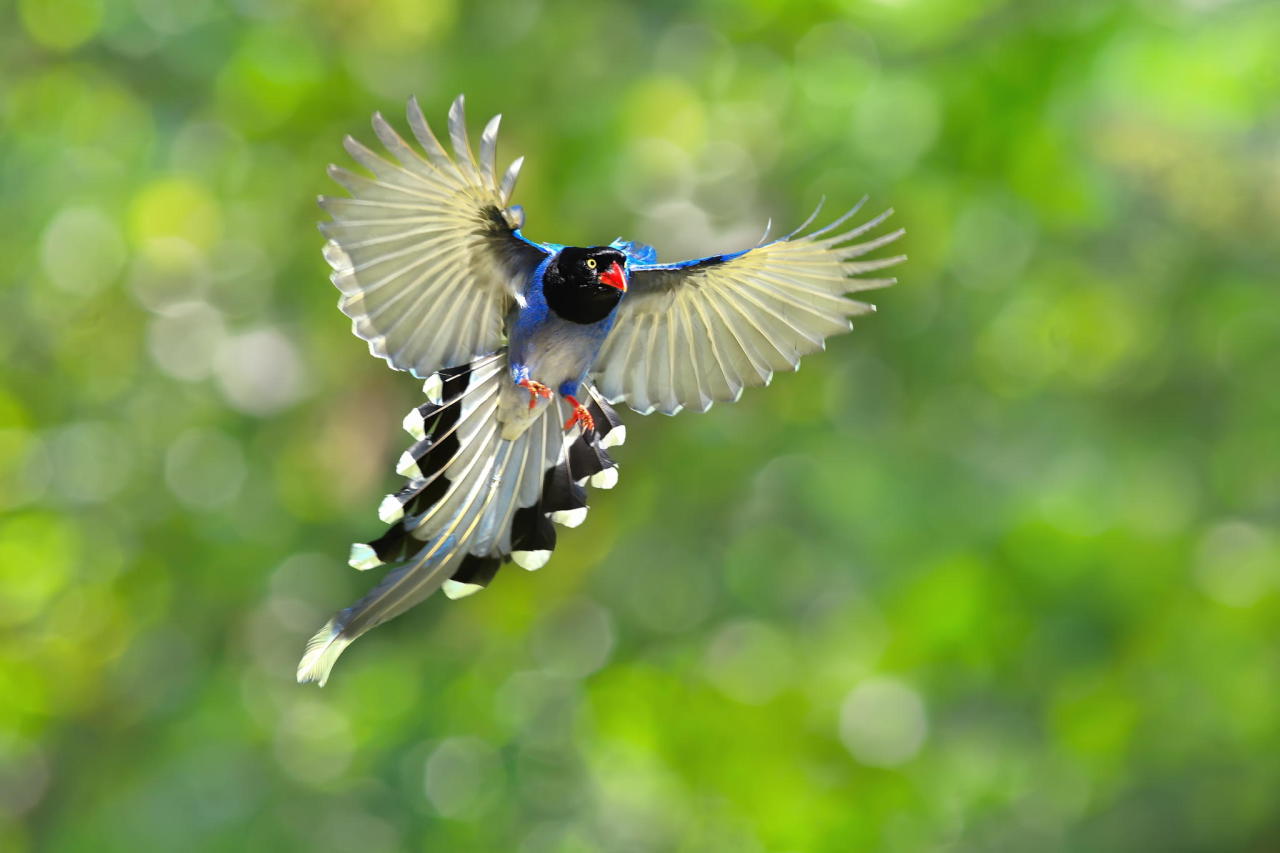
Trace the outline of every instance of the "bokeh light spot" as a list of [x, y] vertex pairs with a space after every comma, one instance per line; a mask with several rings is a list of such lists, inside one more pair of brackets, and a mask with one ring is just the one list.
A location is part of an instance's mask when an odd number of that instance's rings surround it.
[[486, 742], [476, 737], [464, 736], [445, 739], [435, 748], [427, 760], [424, 775], [424, 787], [427, 798], [434, 808], [443, 816], [456, 819], [468, 819], [478, 817], [485, 807], [496, 799], [505, 787], [505, 776], [496, 751]]
[[38, 498], [47, 487], [49, 467], [44, 444], [39, 435], [31, 428], [29, 415], [17, 398], [0, 388], [0, 511]]
[[1196, 583], [1205, 594], [1217, 602], [1234, 607], [1252, 606], [1265, 595], [1280, 587], [1280, 548], [1273, 534], [1256, 525], [1240, 520], [1229, 520], [1215, 525], [1204, 534], [1199, 543], [1193, 570]]
[[858, 149], [882, 175], [899, 175], [910, 169], [933, 144], [938, 134], [941, 121], [937, 97], [929, 86], [913, 78], [879, 78], [868, 87], [857, 103], [851, 128], [852, 137]]
[[179, 238], [202, 250], [210, 249], [221, 234], [220, 210], [214, 196], [202, 185], [188, 178], [174, 177], [160, 179], [148, 185], [135, 197], [130, 210], [130, 228], [132, 238], [137, 245], [159, 238]]
[[227, 338], [219, 348], [214, 361], [215, 374], [222, 392], [230, 404], [241, 411], [256, 415], [267, 415], [288, 407], [298, 400], [304, 392], [306, 378], [301, 360], [294, 346], [284, 334], [273, 328], [263, 328]]
[[246, 464], [243, 451], [235, 439], [217, 429], [195, 428], [183, 433], [170, 447], [166, 456], [165, 477], [170, 491], [185, 505], [196, 510], [212, 509], [230, 503], [238, 494], [246, 475]]
[[280, 719], [275, 738], [274, 753], [278, 762], [291, 777], [305, 785], [321, 787], [343, 775], [353, 759], [354, 745], [349, 723], [340, 712], [320, 700], [309, 698], [298, 698]]
[[208, 376], [212, 368], [213, 360], [227, 334], [221, 314], [214, 307], [202, 302], [176, 304], [164, 314], [153, 319], [148, 330], [148, 348], [154, 362], [161, 371], [176, 378], [191, 381], [201, 380]]
[[795, 674], [795, 663], [789, 640], [780, 631], [764, 622], [744, 620], [726, 625], [713, 637], [704, 657], [704, 669], [708, 680], [725, 695], [744, 704], [758, 705], [767, 702], [791, 684]]
[[612, 615], [593, 601], [580, 599], [562, 604], [548, 615], [533, 639], [533, 649], [536, 656], [547, 670], [553, 673], [569, 677], [581, 678], [593, 673], [607, 662], [614, 646], [614, 630]]
[[56, 431], [49, 438], [49, 453], [54, 472], [52, 483], [55, 492], [67, 503], [97, 503], [107, 500], [125, 488], [133, 472], [135, 461], [133, 443], [115, 424], [99, 421], [72, 424]]
[[1037, 229], [1031, 213], [1006, 197], [988, 194], [974, 198], [960, 211], [953, 236], [953, 264], [961, 282], [968, 286], [981, 289], [1005, 286], [1024, 270], [1034, 250]]
[[202, 23], [211, 15], [212, 0], [183, 0], [179, 3], [168, 0], [133, 0], [133, 4], [139, 14], [154, 31], [168, 35], [185, 32]]
[[100, 290], [114, 279], [122, 269], [126, 256], [123, 238], [116, 223], [96, 207], [66, 207], [56, 214], [41, 236], [40, 249], [42, 268], [52, 283], [61, 289], [72, 293], [91, 294]]
[[211, 277], [204, 254], [191, 243], [181, 238], [161, 237], [151, 239], [142, 245], [130, 269], [128, 280], [130, 290], [139, 303], [154, 312], [165, 312], [174, 306], [199, 300], [209, 287]]
[[294, 114], [308, 93], [323, 77], [323, 62], [317, 45], [300, 29], [288, 27], [262, 26], [250, 31], [243, 40], [236, 54], [222, 71], [218, 84], [219, 111], [229, 124], [242, 130], [263, 131], [277, 126]]
[[705, 141], [707, 119], [704, 105], [694, 90], [683, 80], [669, 75], [639, 79], [627, 96], [625, 114], [629, 125], [623, 138], [658, 138], [673, 143], [688, 152], [695, 152]]
[[22, 0], [20, 7], [21, 16], [25, 29], [34, 41], [44, 47], [64, 51], [76, 48], [88, 41], [99, 31], [103, 20], [103, 0]]
[[15, 514], [0, 522], [0, 587], [5, 592], [0, 598], [0, 624], [11, 626], [21, 624], [37, 618], [70, 581], [70, 569], [75, 558], [78, 538], [72, 525], [59, 516], [35, 511]]
[[887, 677], [874, 677], [861, 682], [848, 693], [841, 707], [839, 723], [840, 738], [854, 758], [864, 764], [881, 767], [896, 767], [909, 761], [917, 755], [926, 739], [928, 727], [924, 703], [918, 691], [900, 680]]
[[12, 819], [30, 810], [40, 802], [47, 790], [51, 775], [48, 761], [42, 749], [36, 744], [11, 734], [0, 735], [0, 817]]

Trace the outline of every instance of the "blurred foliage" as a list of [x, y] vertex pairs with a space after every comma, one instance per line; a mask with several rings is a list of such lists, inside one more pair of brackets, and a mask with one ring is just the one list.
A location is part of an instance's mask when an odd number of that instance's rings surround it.
[[[14, 0], [0, 5], [0, 250], [4, 255], [0, 390], [0, 845], [5, 850], [717, 851], [1275, 849], [1280, 846], [1280, 538], [1280, 394], [1280, 250], [1280, 3], [1239, 0], [1037, 3], [1008, 0], [771, 0], [626, 3], [284, 0]], [[468, 94], [472, 125], [505, 111], [502, 155], [529, 157], [518, 195], [534, 238], [597, 244], [620, 234], [656, 243], [666, 258], [738, 247], [756, 238], [765, 220], [798, 225], [819, 198], [896, 206], [910, 260], [872, 318], [772, 386], [702, 416], [630, 418], [621, 478], [539, 574], [506, 569], [487, 592], [456, 604], [436, 599], [357, 643], [324, 691], [292, 683], [300, 646], [321, 621], [372, 583], [344, 566], [348, 542], [370, 537], [418, 384], [369, 358], [339, 312], [320, 257], [314, 200], [347, 132], [367, 140], [373, 109], [399, 120], [410, 93], [439, 122], [456, 92]]]

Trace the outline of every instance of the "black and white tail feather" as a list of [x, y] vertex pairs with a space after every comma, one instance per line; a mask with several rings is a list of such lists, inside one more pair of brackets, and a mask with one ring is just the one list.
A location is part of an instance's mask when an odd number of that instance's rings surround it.
[[336, 660], [348, 645], [368, 630], [404, 612], [439, 589], [455, 600], [485, 588], [503, 564], [512, 560], [529, 571], [544, 566], [556, 544], [553, 522], [575, 528], [587, 514], [586, 485], [608, 489], [617, 483], [617, 466], [606, 450], [625, 441], [625, 428], [610, 405], [591, 386], [586, 386], [596, 430], [586, 434], [578, 427], [566, 433], [562, 425], [571, 412], [561, 398], [555, 397], [526, 431], [513, 440], [501, 439], [497, 413], [501, 383], [510, 381], [504, 350], [462, 366], [442, 370], [425, 380], [427, 402], [408, 413], [403, 426], [417, 441], [400, 457], [397, 472], [408, 479], [404, 487], [382, 499], [378, 516], [390, 526], [380, 538], [351, 546], [350, 566], [362, 570], [398, 563], [368, 595], [335, 615], [308, 643], [297, 673], [298, 681], [325, 684]]
[[512, 312], [523, 305], [524, 289], [555, 247], [522, 237], [523, 212], [508, 205], [522, 157], [499, 178], [496, 165], [497, 117], [484, 127], [477, 156], [471, 151], [461, 96], [448, 112], [449, 155], [428, 125], [416, 101], [409, 101], [408, 118], [416, 149], [377, 114], [372, 126], [390, 159], [348, 137], [345, 148], [369, 173], [368, 177], [334, 166], [329, 171], [351, 197], [320, 197], [332, 220], [320, 226], [329, 239], [324, 251], [355, 333], [392, 367], [424, 378], [428, 402], [406, 416], [405, 427], [416, 439], [397, 465], [407, 484], [381, 501], [379, 516], [390, 526], [381, 537], [352, 547], [350, 562], [355, 569], [395, 566], [372, 592], [335, 616], [310, 640], [298, 670], [298, 680], [325, 683], [338, 656], [354, 639], [441, 589], [452, 599], [483, 589], [508, 559], [530, 570], [545, 565], [555, 545], [554, 523], [576, 527], [587, 515], [586, 485], [609, 489], [617, 480], [617, 468], [605, 449], [622, 441], [626, 431], [605, 400], [668, 414], [737, 399], [745, 387], [767, 384], [777, 370], [795, 370], [801, 357], [823, 348], [826, 337], [849, 330], [851, 318], [875, 309], [845, 295], [890, 284], [894, 279], [861, 277], [904, 260], [903, 256], [863, 259], [903, 235], [901, 229], [857, 243], [890, 212], [841, 232], [863, 203], [829, 225], [801, 236], [818, 212], [790, 235], [744, 251], [669, 264], [658, 263], [653, 249], [624, 241], [613, 244], [629, 254], [627, 295], [579, 393], [595, 421], [593, 434], [563, 430], [569, 406], [558, 396], [546, 403], [523, 432], [504, 440], [498, 402], [512, 380], [504, 346]]

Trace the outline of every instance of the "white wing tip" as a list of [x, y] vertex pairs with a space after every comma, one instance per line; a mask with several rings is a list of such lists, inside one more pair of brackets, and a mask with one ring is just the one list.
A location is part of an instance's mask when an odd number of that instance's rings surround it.
[[353, 265], [350, 257], [335, 240], [330, 239], [325, 243], [322, 252], [326, 261], [337, 275], [345, 275], [352, 273]]
[[583, 523], [587, 515], [588, 510], [587, 506], [569, 510], [562, 510], [551, 513], [550, 519], [554, 522], [568, 528], [575, 528]]
[[464, 598], [479, 591], [484, 588], [478, 584], [462, 582], [451, 579], [447, 579], [442, 584], [441, 588], [446, 597], [452, 600]]
[[299, 683], [316, 682], [321, 688], [325, 685], [335, 662], [352, 640], [341, 635], [337, 617], [333, 617], [309, 640], [297, 671], [297, 679]]
[[529, 571], [535, 571], [546, 565], [550, 558], [552, 553], [550, 550], [534, 550], [532, 551], [514, 551], [510, 554], [514, 562], [521, 567]]
[[591, 476], [589, 481], [591, 486], [600, 489], [611, 489], [615, 487], [619, 479], [619, 475], [617, 467], [609, 467]]

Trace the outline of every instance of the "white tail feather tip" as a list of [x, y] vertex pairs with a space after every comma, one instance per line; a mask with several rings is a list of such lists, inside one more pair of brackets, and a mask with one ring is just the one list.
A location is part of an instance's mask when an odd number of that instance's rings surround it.
[[546, 565], [550, 558], [552, 552], [549, 550], [534, 550], [532, 551], [514, 551], [510, 554], [514, 562], [521, 567], [529, 571], [535, 571]]
[[460, 599], [473, 594], [484, 588], [481, 585], [456, 581], [452, 579], [447, 579], [442, 584], [441, 588], [446, 597], [452, 600]]
[[337, 659], [345, 648], [350, 644], [351, 639], [342, 637], [336, 617], [328, 621], [324, 627], [309, 640], [297, 671], [297, 679], [299, 683], [316, 682], [320, 687], [324, 686]]
[[408, 413], [402, 421], [402, 425], [405, 431], [417, 440], [422, 440], [425, 436], [425, 424], [422, 415], [416, 407]]
[[433, 374], [424, 381], [423, 388], [423, 392], [431, 403], [438, 406], [442, 404], [442, 398], [443, 384], [439, 374]]
[[608, 434], [604, 436], [600, 443], [601, 448], [606, 449], [624, 444], [626, 437], [626, 429], [625, 425], [619, 425], [610, 430]]
[[356, 543], [351, 546], [348, 563], [353, 568], [360, 570], [369, 570], [383, 564], [372, 547], [364, 543]]
[[392, 524], [401, 520], [404, 516], [403, 506], [397, 496], [393, 494], [389, 494], [381, 501], [378, 510], [378, 515], [381, 521], [387, 524]]
[[553, 522], [569, 528], [574, 528], [582, 524], [586, 517], [588, 509], [585, 507], [575, 509], [558, 511], [551, 513], [550, 517]]
[[409, 479], [417, 479], [423, 476], [415, 458], [407, 451], [400, 456], [395, 472]]
[[619, 476], [617, 467], [611, 467], [602, 470], [594, 475], [590, 477], [590, 485], [599, 489], [611, 489], [617, 484]]

